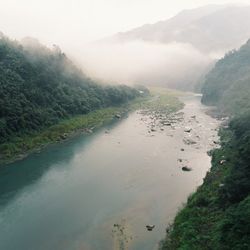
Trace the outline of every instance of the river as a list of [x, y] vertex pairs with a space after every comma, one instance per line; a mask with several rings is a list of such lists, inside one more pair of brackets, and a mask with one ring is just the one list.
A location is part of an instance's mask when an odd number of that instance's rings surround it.
[[[105, 250], [118, 249], [149, 250], [156, 249], [159, 242], [165, 235], [165, 230], [187, 198], [201, 183], [210, 166], [210, 159], [206, 152], [214, 146], [213, 141], [218, 139], [216, 129], [220, 123], [206, 114], [207, 108], [200, 104], [200, 97], [192, 95], [183, 98], [185, 105], [183, 111], [183, 120], [173, 126], [166, 126], [164, 129], [149, 133], [147, 123], [149, 118], [139, 112], [131, 113], [125, 118], [115, 122], [89, 135], [81, 135], [61, 144], [49, 146], [38, 154], [33, 154], [23, 160], [4, 166], [0, 170], [0, 249], [7, 250]], [[193, 139], [196, 143], [189, 145], [184, 143], [183, 138]], [[148, 224], [156, 225], [154, 230], [150, 232], [145, 229]], [[193, 168], [190, 172], [181, 171], [184, 165]], [[186, 126], [193, 128], [190, 133], [184, 131]]]

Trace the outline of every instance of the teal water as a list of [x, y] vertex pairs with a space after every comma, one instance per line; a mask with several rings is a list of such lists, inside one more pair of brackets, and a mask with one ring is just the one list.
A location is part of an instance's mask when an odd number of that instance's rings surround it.
[[[156, 131], [152, 137], [148, 132], [148, 128], [143, 116], [136, 112], [131, 114], [126, 118], [108, 126], [90, 135], [81, 135], [61, 144], [50, 146], [38, 154], [34, 154], [23, 160], [0, 168], [0, 249], [7, 250], [66, 250], [85, 249], [102, 250], [119, 249], [119, 242], [125, 249], [146, 250], [157, 249], [158, 242], [164, 237], [166, 227], [188, 196], [200, 184], [210, 166], [210, 159], [205, 152], [212, 147], [211, 141], [217, 138], [215, 129], [218, 125], [217, 121], [205, 114], [206, 108], [201, 105], [198, 97], [190, 97], [185, 100], [184, 121], [162, 131]], [[187, 163], [194, 171], [186, 173], [181, 170], [181, 165], [178, 161], [180, 157]], [[183, 138], [188, 136], [199, 138], [196, 145], [187, 145], [183, 143]], [[117, 223], [123, 225], [124, 231], [122, 235], [115, 231], [113, 225]], [[148, 224], [156, 224], [155, 230], [148, 232], [144, 226]], [[187, 135], [182, 129], [187, 125], [193, 128], [192, 132]], [[196, 115], [196, 122], [190, 119], [191, 115]], [[185, 148], [184, 153], [179, 148]]]

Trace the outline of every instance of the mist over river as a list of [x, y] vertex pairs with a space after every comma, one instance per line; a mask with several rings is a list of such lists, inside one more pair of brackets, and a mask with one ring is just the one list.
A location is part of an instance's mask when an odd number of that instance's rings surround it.
[[[158, 243], [165, 235], [165, 229], [187, 198], [201, 183], [207, 171], [210, 167], [210, 158], [206, 152], [215, 146], [214, 141], [218, 140], [216, 130], [220, 122], [206, 114], [207, 108], [200, 103], [200, 97], [191, 94], [181, 98], [185, 105], [184, 109], [179, 112], [183, 119], [176, 123], [154, 131], [149, 131], [150, 117], [139, 112], [132, 113], [123, 119], [114, 122], [90, 135], [82, 135], [60, 144], [50, 146], [38, 154], [32, 154], [28, 158], [0, 168], [0, 249], [7, 250], [99, 250], [122, 249], [145, 250], [157, 249]], [[151, 233], [145, 229], [148, 224], [156, 225]], [[181, 171], [183, 166], [193, 168], [190, 172]], [[191, 128], [190, 132], [185, 132], [186, 127]]]

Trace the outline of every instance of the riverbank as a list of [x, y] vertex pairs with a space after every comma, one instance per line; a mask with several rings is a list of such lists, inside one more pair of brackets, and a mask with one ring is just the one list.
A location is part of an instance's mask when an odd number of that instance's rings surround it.
[[[200, 103], [200, 97], [190, 95], [179, 98], [185, 103], [184, 108], [168, 115], [157, 116], [155, 107], [152, 112], [144, 110], [131, 111], [126, 117], [107, 125], [88, 135], [79, 135], [63, 143], [58, 143], [48, 146], [38, 154], [33, 154], [22, 160], [0, 168], [0, 185], [2, 189], [0, 200], [1, 207], [0, 212], [0, 248], [8, 250], [28, 249], [33, 248], [60, 250], [74, 249], [109, 250], [113, 247], [123, 246], [136, 250], [148, 250], [157, 249], [158, 244], [165, 234], [166, 225], [172, 221], [178, 210], [190, 193], [194, 192], [201, 183], [207, 171], [210, 167], [210, 157], [205, 153], [214, 146], [212, 140], [217, 140], [216, 133], [217, 121], [206, 114], [207, 108]], [[184, 137], [194, 140], [196, 144], [185, 144]], [[156, 97], [154, 101], [154, 106], [159, 107], [160, 97]], [[192, 168], [191, 172], [186, 172], [181, 169], [185, 166]], [[146, 225], [156, 225], [152, 231], [147, 230]], [[187, 126], [193, 129], [189, 132], [185, 132]], [[168, 124], [163, 124], [166, 119]], [[170, 99], [175, 103], [175, 99]]]
[[0, 145], [0, 165], [4, 165], [22, 159], [35, 152], [38, 153], [47, 146], [54, 143], [59, 143], [69, 139], [81, 133], [91, 133], [116, 119], [119, 119], [129, 112], [140, 109], [145, 109], [153, 111], [164, 109], [169, 113], [174, 112], [181, 108], [182, 104], [177, 97], [180, 93], [174, 91], [154, 88], [150, 92], [150, 96], [137, 98], [134, 100], [124, 105], [97, 110], [84, 115], [74, 117], [61, 121], [57, 124], [47, 128], [41, 131], [13, 138], [9, 141]]
[[[0, 169], [0, 184], [2, 191], [0, 195], [0, 248], [5, 250], [34, 249], [38, 246], [42, 249], [60, 250], [75, 249], [97, 249], [110, 250], [114, 246], [120, 247], [124, 246], [134, 250], [148, 250], [157, 249], [159, 241], [164, 237], [166, 225], [172, 221], [179, 208], [187, 198], [201, 183], [207, 171], [210, 167], [210, 157], [205, 153], [214, 145], [207, 138], [217, 139], [216, 135], [217, 121], [206, 114], [206, 108], [200, 102], [200, 98], [193, 95], [180, 97], [185, 104], [184, 108], [167, 116], [139, 110], [131, 112], [122, 119], [110, 123], [91, 134], [85, 135], [78, 135], [64, 143], [58, 143], [45, 148], [38, 154], [33, 154], [21, 161], [16, 162]], [[187, 145], [182, 138], [188, 138], [195, 140], [196, 144]], [[191, 172], [186, 172], [181, 169], [185, 166], [192, 168]], [[156, 225], [152, 231], [147, 230], [146, 225]], [[155, 101], [159, 103], [161, 98], [153, 98], [155, 107]], [[189, 132], [185, 132], [187, 126], [193, 129]], [[153, 131], [150, 130], [155, 125]]]
[[109, 122], [113, 120], [115, 116], [119, 114], [119, 116], [128, 111], [126, 105], [121, 107], [115, 107], [98, 110], [85, 115], [75, 117], [62, 121], [57, 124], [50, 127], [42, 131], [19, 137], [12, 138], [9, 142], [0, 145], [0, 149], [1, 155], [0, 164], [2, 165], [22, 159], [26, 157], [31, 153], [38, 152], [50, 144], [54, 143], [58, 143], [66, 140], [73, 137], [80, 133], [92, 133], [94, 129], [96, 129]]
[[160, 250], [191, 249], [200, 249], [204, 250], [217, 249], [222, 249], [229, 250], [233, 249], [242, 250], [249, 249], [250, 242], [249, 231], [250, 218], [249, 177], [249, 116], [238, 118], [230, 122], [228, 126], [224, 126], [220, 131], [220, 139], [221, 148], [211, 151], [212, 159], [212, 165], [211, 169], [207, 174], [202, 185], [189, 198], [185, 207], [180, 210], [173, 223], [167, 230], [167, 236], [161, 243]]

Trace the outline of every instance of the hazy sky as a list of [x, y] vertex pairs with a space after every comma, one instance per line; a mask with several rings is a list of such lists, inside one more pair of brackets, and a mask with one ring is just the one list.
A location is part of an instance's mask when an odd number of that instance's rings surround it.
[[[64, 47], [73, 42], [76, 46], [87, 41], [96, 40], [120, 31], [125, 31], [146, 23], [151, 23], [166, 19], [174, 15], [180, 11], [187, 8], [192, 8], [208, 4], [219, 4], [230, 3], [233, 1], [227, 0], [170, 0], [172, 1], [164, 0], [0, 0], [0, 30], [10, 37], [19, 39], [26, 36], [32, 36], [37, 38], [44, 43], [51, 44], [56, 43]], [[250, 4], [250, 0], [246, 1], [242, 0], [241, 2]]]

